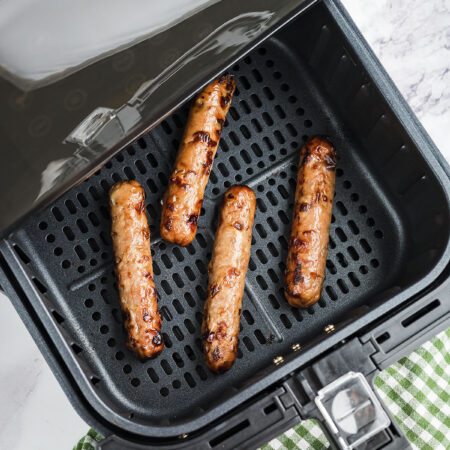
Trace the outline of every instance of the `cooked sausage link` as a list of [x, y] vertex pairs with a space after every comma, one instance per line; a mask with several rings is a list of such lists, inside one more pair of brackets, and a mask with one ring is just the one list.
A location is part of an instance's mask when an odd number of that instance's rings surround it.
[[161, 319], [158, 309], [156, 292], [153, 277], [152, 259], [150, 247], [150, 232], [145, 211], [145, 193], [140, 184], [135, 181], [126, 181], [115, 184], [110, 191], [110, 204], [112, 220], [112, 226], [111, 233], [115, 258], [116, 273], [125, 328], [128, 334], [127, 347], [142, 359], [154, 357], [161, 352], [164, 346], [161, 333]]
[[235, 359], [237, 351], [241, 309], [245, 278], [249, 261], [251, 248], [252, 230], [255, 212], [255, 194], [251, 189], [245, 186], [233, 186], [225, 194], [218, 227], [215, 238], [213, 253], [208, 269], [209, 275], [208, 294], [204, 309], [202, 328], [202, 334], [205, 358], [208, 366], [213, 372], [220, 372], [230, 369]]
[[194, 239], [197, 227], [197, 223], [202, 207], [204, 191], [207, 184], [223, 127], [235, 87], [235, 83], [231, 74], [220, 77], [207, 86], [199, 95], [193, 103], [175, 163], [163, 201], [162, 215], [160, 229], [161, 236], [166, 240], [183, 246], [187, 245]]
[[285, 278], [285, 295], [289, 303], [295, 307], [308, 307], [319, 300], [325, 275], [325, 271], [335, 182], [336, 154], [332, 144], [322, 137], [313, 137], [302, 147], [296, 188], [294, 210]]

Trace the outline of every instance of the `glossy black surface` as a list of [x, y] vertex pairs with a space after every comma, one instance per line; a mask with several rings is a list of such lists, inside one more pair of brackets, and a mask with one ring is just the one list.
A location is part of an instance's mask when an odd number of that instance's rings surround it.
[[58, 1], [45, 0], [36, 7], [21, 1], [0, 3], [0, 99], [0, 154], [2, 161], [0, 168], [0, 234], [31, 210], [47, 203], [78, 182], [113, 153], [155, 123], [210, 78], [232, 62], [233, 58], [296, 11], [309, 4], [312, 0], [179, 0], [175, 2], [149, 1], [130, 8], [129, 4], [76, 2], [61, 9]]

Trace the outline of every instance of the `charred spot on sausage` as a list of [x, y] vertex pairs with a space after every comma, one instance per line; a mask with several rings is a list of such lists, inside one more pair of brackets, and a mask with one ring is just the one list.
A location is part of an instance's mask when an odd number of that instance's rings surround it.
[[144, 321], [147, 322], [151, 320], [151, 318], [147, 312], [145, 312], [143, 318]]
[[221, 107], [225, 109], [228, 105], [231, 99], [229, 95], [225, 96], [222, 96], [220, 100]]
[[173, 212], [175, 208], [175, 207], [174, 203], [170, 202], [169, 203], [168, 201], [166, 206], [169, 211]]
[[326, 168], [328, 171], [332, 171], [336, 169], [337, 162], [336, 157], [334, 150], [333, 151], [325, 155], [324, 160], [325, 158]]
[[209, 147], [213, 147], [218, 144], [217, 143], [217, 142], [211, 139], [209, 133], [204, 131], [198, 131], [193, 134], [193, 142], [201, 142], [206, 143]]
[[291, 247], [292, 247], [297, 251], [306, 251], [308, 248], [308, 242], [300, 239], [298, 238], [292, 238], [290, 242]]
[[294, 273], [294, 277], [293, 280], [294, 284], [296, 284], [301, 283], [304, 279], [303, 275], [301, 273], [301, 265], [300, 265], [295, 269]]
[[220, 287], [217, 285], [211, 287], [210, 292], [211, 298], [212, 298], [220, 291]]
[[187, 224], [188, 223], [193, 226], [197, 226], [198, 220], [198, 214], [193, 214], [189, 215], [189, 216], [187, 220]]
[[158, 331], [157, 331], [152, 340], [152, 343], [156, 346], [158, 346], [162, 344], [162, 337], [160, 332]]
[[306, 203], [302, 203], [300, 206], [300, 211], [303, 212], [307, 211], [311, 208], [311, 204]]
[[142, 231], [143, 236], [146, 240], [150, 239], [150, 232], [149, 228], [143, 228]]
[[209, 170], [212, 165], [213, 161], [213, 153], [212, 151], [208, 151], [206, 155], [206, 161], [202, 164], [205, 169]]
[[237, 221], [233, 224], [234, 228], [235, 228], [240, 231], [243, 229], [243, 224]]
[[142, 201], [138, 203], [137, 203], [135, 207], [135, 209], [138, 213], [142, 213], [144, 211], [145, 207], [144, 202]]
[[213, 359], [216, 361], [218, 361], [222, 356], [219, 348], [215, 348], [213, 352]]
[[172, 228], [173, 223], [172, 219], [169, 218], [164, 224], [164, 226], [169, 232]]

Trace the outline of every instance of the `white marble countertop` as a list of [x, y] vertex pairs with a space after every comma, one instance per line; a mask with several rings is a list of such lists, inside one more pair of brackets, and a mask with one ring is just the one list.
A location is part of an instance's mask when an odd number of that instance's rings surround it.
[[[447, 135], [450, 124], [450, 5], [447, 0], [376, 0], [369, 2], [365, 0], [343, 0], [344, 4], [381, 61], [443, 154], [450, 162], [450, 145]], [[60, 450], [71, 449], [76, 442], [88, 429], [88, 425], [76, 414], [36, 346], [9, 301], [0, 295], [0, 352], [3, 356], [0, 372], [0, 449], [15, 450]]]

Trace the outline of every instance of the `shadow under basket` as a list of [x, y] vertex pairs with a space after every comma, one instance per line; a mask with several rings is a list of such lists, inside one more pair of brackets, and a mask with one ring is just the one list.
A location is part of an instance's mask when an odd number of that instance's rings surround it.
[[[272, 363], [281, 355], [296, 371], [340, 340], [357, 335], [406, 303], [437, 280], [448, 262], [449, 230], [448, 176], [443, 180], [431, 150], [421, 148], [401, 122], [358, 55], [358, 43], [350, 42], [325, 5], [318, 3], [227, 69], [235, 76], [237, 86], [208, 185], [195, 241], [184, 248], [163, 241], [159, 236], [160, 202], [168, 181], [189, 110], [189, 101], [137, 142], [120, 152], [88, 179], [58, 199], [51, 207], [32, 217], [1, 243], [0, 266], [5, 290], [22, 304], [30, 323], [39, 321], [41, 341], [53, 356], [49, 358], [75, 405], [101, 431], [148, 442], [198, 431], [278, 381], [289, 372]], [[200, 328], [207, 284], [207, 266], [211, 256], [218, 213], [224, 192], [233, 184], [246, 184], [256, 192], [257, 204], [251, 255], [243, 302], [238, 356], [230, 372], [217, 376], [208, 371], [203, 359]], [[112, 254], [108, 192], [113, 183], [134, 178], [145, 187], [155, 278], [163, 322], [164, 350], [159, 358], [141, 363], [126, 349]], [[338, 152], [336, 187], [324, 287], [319, 303], [302, 311], [288, 306], [283, 294], [283, 282], [300, 149], [308, 137], [317, 134], [328, 136]], [[391, 335], [385, 333], [375, 344], [388, 346]], [[340, 330], [340, 336], [326, 333], [331, 330]]]

